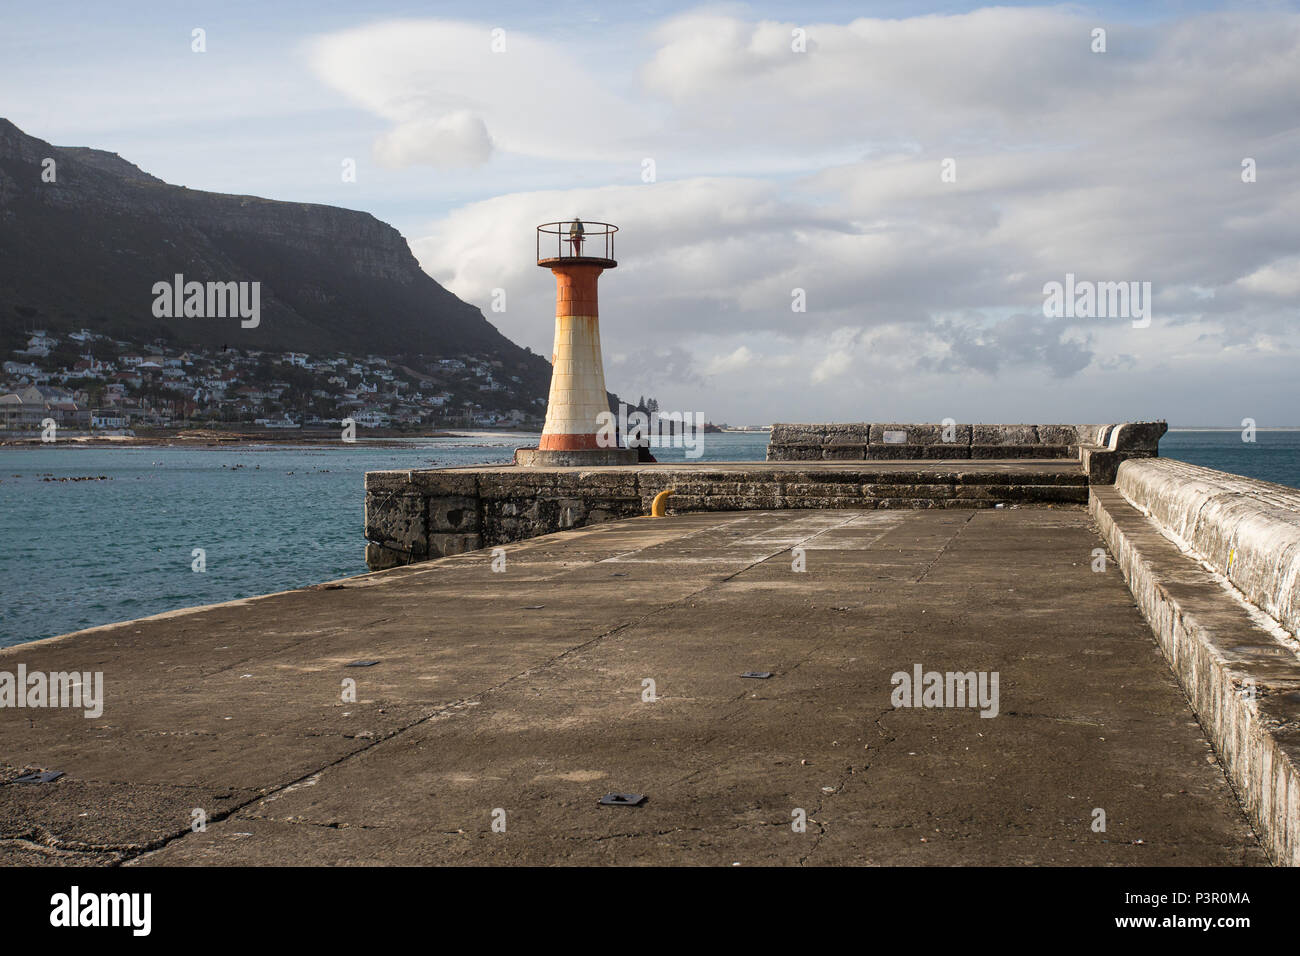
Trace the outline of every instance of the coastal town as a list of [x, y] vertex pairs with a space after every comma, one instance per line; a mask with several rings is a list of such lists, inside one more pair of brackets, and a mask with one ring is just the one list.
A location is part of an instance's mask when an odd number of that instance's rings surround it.
[[0, 436], [15, 437], [40, 433], [51, 419], [58, 429], [82, 434], [131, 435], [138, 429], [242, 427], [267, 430], [336, 427], [350, 420], [360, 429], [426, 429], [430, 427], [539, 427], [545, 413], [545, 396], [532, 396], [518, 370], [492, 357], [467, 354], [422, 360], [418, 366], [392, 357], [308, 354], [233, 348], [180, 348], [159, 341], [148, 345], [116, 339], [87, 330], [56, 334], [32, 328], [0, 364]]

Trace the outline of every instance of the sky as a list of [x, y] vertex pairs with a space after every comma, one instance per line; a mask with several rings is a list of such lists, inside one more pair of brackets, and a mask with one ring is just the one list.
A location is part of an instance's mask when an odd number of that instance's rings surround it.
[[[601, 277], [601, 326], [608, 388], [719, 422], [833, 421], [1099, 422], [1163, 417], [1175, 425], [1300, 425], [1300, 11], [1295, 3], [1140, 3], [982, 6], [962, 3], [479, 3], [285, 2], [21, 4], [0, 0], [0, 115], [55, 145], [106, 148], [176, 185], [365, 210], [401, 230], [424, 269], [520, 344], [551, 354], [554, 278], [535, 264], [534, 226], [573, 217], [617, 223], [616, 268]], [[1129, 311], [1047, 309], [1047, 289], [1073, 283], [1138, 283]]]

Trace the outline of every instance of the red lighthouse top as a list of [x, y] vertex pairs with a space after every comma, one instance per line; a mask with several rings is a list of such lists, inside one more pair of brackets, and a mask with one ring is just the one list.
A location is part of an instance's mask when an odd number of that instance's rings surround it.
[[537, 227], [537, 262], [539, 266], [550, 267], [558, 265], [594, 265], [607, 269], [615, 267], [613, 243], [618, 227], [609, 223], [586, 221], [576, 219], [542, 224]]

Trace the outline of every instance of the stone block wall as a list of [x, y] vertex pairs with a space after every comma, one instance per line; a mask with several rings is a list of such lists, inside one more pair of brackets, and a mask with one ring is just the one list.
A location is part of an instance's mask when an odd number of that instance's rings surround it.
[[[767, 459], [782, 464], [742, 463], [600, 466], [587, 468], [499, 466], [440, 470], [370, 472], [366, 477], [367, 563], [373, 571], [464, 552], [609, 520], [648, 514], [654, 495], [672, 488], [672, 509], [679, 512], [820, 508], [988, 508], [1003, 504], [1087, 503], [1089, 484], [1113, 483], [1119, 462], [1133, 457], [1155, 457], [1164, 422], [1105, 425], [961, 425], [921, 424], [778, 425], [773, 428]], [[1009, 465], [1007, 459], [1062, 459], [1060, 463]], [[1081, 463], [1078, 469], [1063, 466], [1069, 459]]]
[[1103, 425], [1000, 425], [885, 423], [853, 424], [773, 424], [767, 457], [769, 461], [853, 460], [917, 460], [1039, 458], [1076, 458], [1078, 445], [1096, 443]]
[[1047, 424], [912, 424], [894, 423], [822, 424], [773, 424], [767, 455], [767, 461], [934, 460], [1078, 459], [1094, 483], [1113, 483], [1118, 462], [1131, 458], [1157, 456], [1159, 438], [1167, 431], [1167, 424], [1161, 421], [1101, 425]]
[[592, 471], [498, 470], [451, 470], [369, 472], [366, 476], [366, 511], [367, 565], [373, 570], [449, 555], [615, 518], [644, 514], [648, 506], [637, 488], [635, 474], [629, 470]]
[[580, 469], [496, 468], [373, 472], [366, 475], [366, 512], [367, 562], [372, 571], [475, 550], [608, 520], [647, 514], [656, 494], [672, 488], [671, 508], [676, 512], [819, 508], [889, 509], [894, 508], [989, 508], [1008, 503], [1086, 503], [1088, 482], [1082, 471], [1055, 468], [1014, 471], [995, 463], [881, 468], [771, 466], [730, 463], [721, 466], [669, 467], [650, 465]]

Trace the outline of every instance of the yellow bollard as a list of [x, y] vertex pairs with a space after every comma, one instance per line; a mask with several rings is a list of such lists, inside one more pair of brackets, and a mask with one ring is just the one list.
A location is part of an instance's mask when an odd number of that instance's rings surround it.
[[652, 502], [650, 515], [653, 517], [665, 517], [666, 500], [675, 493], [675, 489], [667, 489], [657, 494]]

